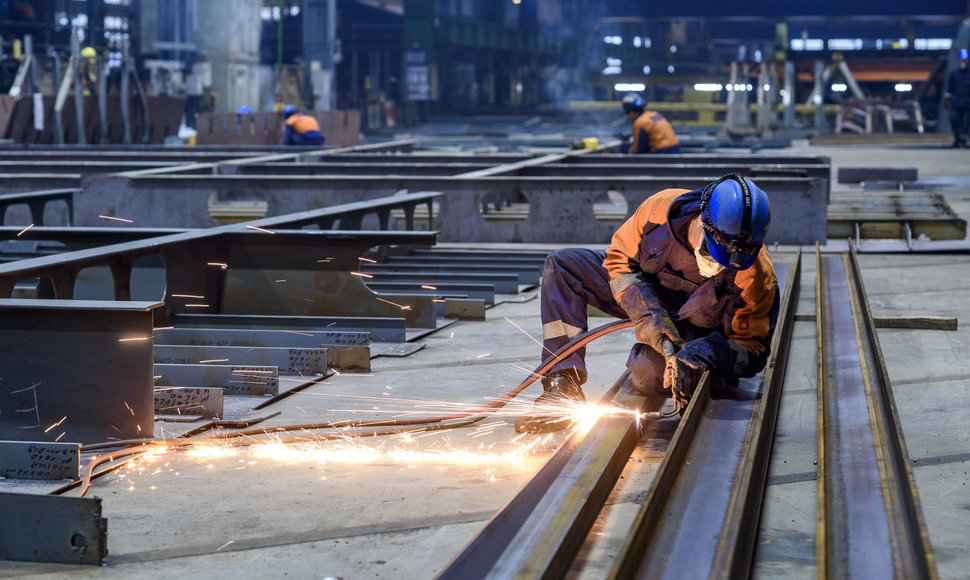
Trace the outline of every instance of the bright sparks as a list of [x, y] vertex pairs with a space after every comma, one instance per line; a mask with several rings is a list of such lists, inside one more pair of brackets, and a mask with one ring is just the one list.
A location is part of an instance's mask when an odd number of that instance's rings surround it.
[[259, 231], [265, 233], [271, 234], [275, 234], [275, 232], [267, 229], [251, 225], [250, 225], [245, 226], [249, 229]]
[[133, 220], [129, 219], [116, 217], [112, 216], [103, 215], [99, 215], [98, 217], [104, 219], [118, 221], [120, 221], [128, 223], [133, 223]]
[[34, 227], [35, 224], [32, 223], [26, 227], [17, 234], [17, 237], [19, 237], [23, 234], [29, 230]]
[[383, 302], [393, 305], [401, 309], [402, 310], [410, 310], [413, 308], [409, 305], [404, 305], [398, 304], [389, 300], [384, 299], [377, 297], [376, 299]]

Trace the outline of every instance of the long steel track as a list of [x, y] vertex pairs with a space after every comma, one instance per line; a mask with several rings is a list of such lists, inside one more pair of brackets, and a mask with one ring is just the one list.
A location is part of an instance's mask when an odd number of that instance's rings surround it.
[[817, 252], [817, 297], [816, 316], [819, 356], [818, 457], [816, 568], [818, 578], [850, 578], [909, 579], [938, 577], [900, 424], [854, 250], [847, 254], [824, 257]]
[[[760, 376], [742, 384], [739, 398], [710, 399], [706, 374], [682, 419], [637, 518], [638, 528], [632, 534], [611, 575], [615, 577], [635, 577], [640, 569], [649, 570], [649, 577], [683, 577], [718, 576], [744, 575], [750, 566], [778, 404], [797, 297], [800, 254], [790, 268], [779, 267], [779, 274], [786, 278], [781, 307], [781, 317], [767, 368]], [[620, 474], [616, 467], [625, 463], [637, 441], [629, 435], [634, 422], [629, 418], [617, 417], [601, 421], [584, 437], [575, 434], [524, 489], [492, 519], [474, 540], [451, 562], [438, 578], [557, 578], [565, 575]], [[680, 553], [688, 547], [678, 545], [677, 538], [690, 534], [682, 526], [702, 526], [707, 531], [695, 537], [706, 547], [692, 541], [687, 558]], [[659, 534], [669, 517], [677, 520], [678, 534]], [[593, 469], [596, 465], [607, 465], [606, 473]], [[709, 532], [714, 525], [720, 534]]]
[[777, 265], [777, 273], [784, 286], [771, 355], [764, 371], [758, 376], [741, 381], [738, 397], [713, 399], [703, 390], [696, 393], [678, 427], [638, 514], [630, 534], [615, 561], [610, 575], [615, 578], [730, 578], [747, 576], [752, 562], [761, 507], [798, 296], [801, 257], [799, 252], [791, 266]]

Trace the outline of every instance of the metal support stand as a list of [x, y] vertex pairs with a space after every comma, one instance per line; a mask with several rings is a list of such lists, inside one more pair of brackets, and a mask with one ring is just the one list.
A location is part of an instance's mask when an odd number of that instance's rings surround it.
[[816, 129], [823, 130], [828, 128], [825, 116], [823, 104], [824, 86], [827, 77], [825, 63], [820, 60], [815, 60], [814, 88], [810, 97], [811, 102], [814, 106], [814, 125]]
[[782, 98], [783, 108], [783, 126], [787, 128], [794, 128], [795, 124], [794, 106], [795, 86], [795, 69], [794, 62], [787, 60], [784, 64], [784, 94]]
[[74, 81], [74, 94], [75, 112], [77, 135], [76, 144], [86, 144], [86, 133], [84, 121], [84, 102], [80, 74], [80, 38], [74, 33], [71, 40], [71, 46], [73, 66], [71, 68], [71, 76]]

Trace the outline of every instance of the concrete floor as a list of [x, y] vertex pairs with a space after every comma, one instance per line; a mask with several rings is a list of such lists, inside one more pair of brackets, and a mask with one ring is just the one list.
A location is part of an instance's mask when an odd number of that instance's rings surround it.
[[[494, 419], [480, 426], [436, 433], [411, 440], [401, 437], [318, 443], [304, 450], [247, 446], [206, 453], [178, 451], [145, 459], [96, 482], [87, 495], [102, 497], [109, 522], [109, 555], [102, 569], [0, 561], [0, 577], [23, 578], [416, 578], [432, 578], [546, 460], [563, 437], [515, 439], [511, 421], [540, 391], [534, 385]], [[970, 348], [970, 255], [863, 255], [859, 258], [874, 315], [946, 315], [960, 319], [958, 331], [879, 330], [879, 338], [890, 376], [941, 578], [967, 578], [970, 562], [966, 541], [970, 534]], [[266, 426], [350, 418], [440, 415], [484, 404], [518, 384], [539, 361], [539, 303], [535, 298], [501, 304], [487, 311], [486, 321], [461, 321], [423, 339], [426, 347], [407, 358], [375, 358], [372, 373], [336, 375], [270, 407], [281, 414], [261, 424]], [[816, 361], [814, 322], [797, 321], [775, 442], [754, 578], [814, 578]], [[660, 425], [644, 436], [571, 578], [600, 578], [655, 469], [672, 428]], [[944, 176], [970, 177], [970, 153], [965, 150], [862, 147], [812, 147], [800, 142], [787, 152], [831, 155], [834, 177], [839, 166], [918, 166], [921, 177]], [[588, 348], [590, 379], [585, 388], [588, 399], [600, 398], [622, 372], [632, 335], [625, 331], [602, 338]], [[799, 314], [814, 314], [814, 257], [804, 255]], [[965, 186], [941, 190], [959, 216], [970, 216], [970, 191]], [[48, 486], [0, 480], [0, 491], [44, 492]], [[775, 252], [776, 261], [791, 261], [791, 252]], [[591, 327], [609, 321], [594, 318]]]

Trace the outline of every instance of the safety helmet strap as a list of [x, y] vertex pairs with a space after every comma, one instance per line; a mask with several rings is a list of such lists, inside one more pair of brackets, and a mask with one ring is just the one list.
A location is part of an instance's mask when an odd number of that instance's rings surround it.
[[[753, 208], [752, 195], [746, 181], [738, 173], [731, 173], [724, 176], [708, 185], [702, 193], [700, 211], [702, 227], [708, 233], [731, 254], [741, 251], [750, 250], [748, 246], [751, 236], [751, 227]], [[736, 181], [739, 185], [742, 195], [742, 217], [740, 230], [733, 240], [728, 238], [724, 233], [717, 229], [710, 214], [709, 202], [716, 188], [721, 184], [729, 180]]]

